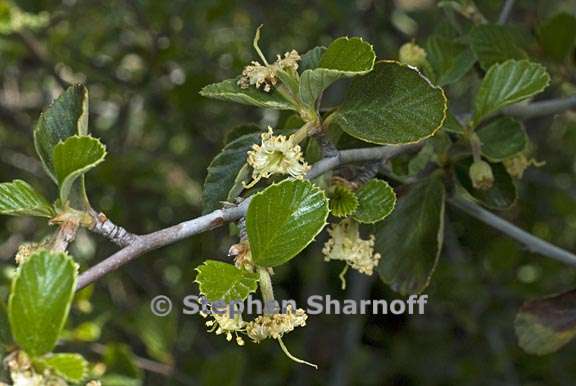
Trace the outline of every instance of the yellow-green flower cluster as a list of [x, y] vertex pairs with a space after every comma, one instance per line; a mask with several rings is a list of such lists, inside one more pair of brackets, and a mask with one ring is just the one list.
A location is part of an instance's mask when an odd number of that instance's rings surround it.
[[298, 62], [301, 58], [297, 51], [293, 50], [285, 53], [284, 57], [278, 55], [276, 61], [270, 65], [266, 63], [263, 65], [256, 61], [251, 62], [251, 64], [245, 67], [238, 82], [239, 87], [245, 89], [254, 86], [259, 89], [262, 88], [266, 92], [270, 92], [277, 83], [278, 81], [278, 71], [288, 71], [295, 72], [298, 68]]
[[287, 308], [285, 313], [281, 313], [269, 315], [263, 315], [259, 316], [253, 321], [246, 324], [246, 334], [253, 342], [258, 343], [268, 338], [279, 339], [285, 334], [292, 331], [297, 327], [302, 327], [306, 325], [307, 315], [303, 309], [299, 309], [293, 310], [290, 304]]
[[360, 237], [358, 223], [350, 219], [346, 219], [338, 223], [332, 225], [328, 232], [331, 238], [326, 242], [322, 251], [325, 257], [325, 261], [336, 260], [344, 261], [352, 268], [366, 275], [372, 275], [374, 269], [378, 264], [381, 257], [380, 253], [374, 253], [374, 247], [375, 239], [374, 235], [370, 235], [366, 241]]
[[248, 153], [247, 163], [253, 168], [252, 178], [252, 182], [244, 187], [250, 187], [256, 184], [260, 179], [269, 177], [274, 174], [288, 174], [293, 177], [302, 179], [311, 168], [304, 160], [302, 151], [300, 146], [294, 142], [293, 137], [287, 137], [283, 135], [274, 135], [271, 127], [268, 127], [268, 132], [261, 134], [261, 145], [255, 144]]

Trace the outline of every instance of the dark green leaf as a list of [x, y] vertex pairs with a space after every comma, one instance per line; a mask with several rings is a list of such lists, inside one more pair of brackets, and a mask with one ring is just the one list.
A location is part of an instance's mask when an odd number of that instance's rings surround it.
[[373, 69], [376, 56], [372, 46], [360, 38], [353, 38], [343, 37], [335, 40], [329, 46], [323, 53], [321, 57], [317, 68], [304, 71], [301, 76], [300, 81], [300, 98], [305, 105], [309, 107], [314, 107], [317, 99], [324, 90], [337, 80], [344, 77], [350, 77], [365, 74]]
[[397, 207], [390, 216], [376, 226], [376, 239], [375, 250], [382, 255], [378, 269], [381, 279], [394, 290], [404, 295], [421, 293], [428, 285], [437, 264], [442, 245], [445, 201], [445, 191], [444, 186], [440, 178], [431, 177], [414, 185], [406, 196], [400, 198]]
[[9, 317], [12, 333], [16, 342], [24, 351], [33, 356], [38, 356], [52, 351], [60, 335], [67, 318], [76, 285], [77, 267], [70, 256], [64, 253], [55, 253], [47, 251], [40, 251], [32, 255], [19, 266], [16, 277], [13, 282], [8, 307]]
[[510, 60], [503, 63], [493, 65], [487, 73], [481, 84], [480, 88], [475, 98], [473, 121], [476, 126], [482, 119], [504, 107], [520, 101], [539, 93], [547, 87], [550, 81], [550, 77], [545, 69], [542, 65], [525, 60]]
[[356, 193], [359, 204], [357, 209], [353, 216], [355, 220], [361, 223], [375, 223], [384, 219], [393, 211], [396, 203], [396, 196], [394, 191], [386, 181], [376, 179], [372, 179], [362, 186]]
[[4, 301], [0, 300], [0, 349], [5, 348], [13, 343], [12, 335], [10, 329], [9, 321], [8, 316], [7, 309]]
[[238, 78], [234, 79], [229, 79], [218, 83], [207, 85], [200, 91], [200, 95], [216, 99], [233, 102], [265, 108], [284, 110], [295, 110], [296, 108], [292, 103], [288, 101], [275, 89], [270, 92], [266, 92], [262, 90], [251, 87], [244, 89], [237, 85]]
[[195, 269], [198, 273], [195, 282], [199, 284], [200, 292], [203, 295], [210, 301], [222, 301], [226, 302], [237, 301], [241, 301], [247, 298], [250, 293], [254, 292], [257, 288], [258, 274], [237, 268], [233, 265], [219, 261], [212, 260], [208, 260]]
[[496, 162], [505, 160], [525, 150], [528, 144], [528, 137], [521, 123], [513, 118], [507, 117], [500, 117], [487, 125], [477, 130], [477, 134], [481, 140], [482, 146], [481, 148], [482, 154], [492, 161]]
[[325, 51], [327, 47], [319, 46], [308, 51], [302, 55], [300, 63], [298, 68], [301, 73], [309, 69], [313, 69], [319, 66], [320, 59]]
[[248, 134], [234, 140], [225, 146], [221, 152], [213, 159], [208, 168], [207, 175], [204, 185], [203, 197], [204, 205], [203, 212], [207, 213], [216, 209], [220, 208], [222, 201], [227, 201], [229, 192], [235, 184], [236, 179], [247, 158], [247, 153], [253, 145], [259, 142], [260, 136], [259, 132], [258, 133]]
[[574, 49], [576, 42], [576, 17], [568, 13], [562, 12], [546, 20], [538, 29], [538, 35], [540, 43], [543, 48], [545, 53], [556, 61], [561, 62], [571, 55]]
[[488, 70], [493, 64], [503, 62], [509, 59], [526, 59], [527, 55], [523, 49], [519, 47], [519, 43], [515, 37], [513, 32], [508, 27], [499, 25], [489, 24], [484, 24], [475, 27], [470, 34], [471, 46], [481, 65], [484, 70]]
[[106, 154], [106, 148], [98, 139], [87, 136], [73, 136], [68, 138], [54, 147], [53, 161], [54, 169], [60, 189], [60, 198], [63, 203], [67, 201], [73, 185], [77, 179], [104, 161]]
[[346, 98], [340, 108], [329, 118], [349, 134], [364, 141], [379, 144], [396, 144], [417, 142], [433, 135], [443, 124], [446, 114], [446, 99], [442, 90], [434, 86], [416, 70], [396, 62], [385, 61], [376, 63], [373, 71], [366, 75], [353, 80]]
[[472, 67], [475, 63], [476, 59], [471, 49], [455, 40], [441, 36], [433, 35], [427, 41], [427, 56], [435, 75], [435, 83], [441, 86], [448, 85], [456, 82], [462, 78]]
[[576, 335], [576, 291], [574, 290], [568, 292], [538, 300], [531, 301], [524, 304], [521, 308], [515, 320], [515, 328], [519, 343], [522, 348], [529, 353], [541, 355], [552, 353], [558, 350], [572, 340]]
[[456, 134], [460, 134], [460, 135], [464, 134], [464, 128], [461, 124], [451, 112], [447, 112], [447, 116], [443, 126], [443, 129], [449, 132]]
[[0, 183], [0, 214], [18, 216], [23, 216], [25, 215], [52, 218], [55, 213], [53, 207], [41, 194], [37, 192], [27, 183], [21, 180], [15, 180], [9, 183]]
[[53, 164], [53, 155], [54, 147], [59, 143], [74, 135], [88, 135], [88, 90], [83, 86], [77, 85], [69, 88], [59, 97], [41, 114], [34, 131], [34, 141], [37, 152], [44, 165], [46, 170], [56, 183], [57, 179]]
[[304, 249], [326, 225], [326, 220], [329, 212], [327, 199], [324, 192], [308, 181], [294, 180], [285, 180], [277, 184], [271, 185], [263, 191], [255, 195], [250, 203], [246, 218], [246, 227], [254, 261], [258, 265], [268, 267], [276, 266], [285, 263], [294, 257]]

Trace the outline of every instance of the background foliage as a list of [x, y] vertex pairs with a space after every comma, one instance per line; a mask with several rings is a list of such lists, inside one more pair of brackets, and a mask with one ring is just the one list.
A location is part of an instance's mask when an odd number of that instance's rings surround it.
[[[209, 162], [220, 149], [229, 130], [243, 122], [279, 126], [287, 119], [283, 114], [202, 98], [198, 93], [202, 86], [235, 76], [254, 56], [250, 43], [257, 25], [264, 24], [262, 46], [265, 52], [283, 52], [292, 47], [301, 52], [318, 45], [327, 45], [337, 36], [361, 36], [373, 44], [379, 58], [396, 58], [400, 45], [413, 39], [424, 47], [429, 34], [441, 33], [446, 23], [458, 16], [427, 1], [336, 1], [332, 0], [267, 2], [126, 0], [101, 2], [20, 0], [16, 5], [30, 13], [49, 12], [51, 21], [29, 33], [0, 35], [0, 181], [24, 179], [45, 190], [46, 196], [55, 197], [58, 193], [33, 155], [32, 130], [40, 112], [67, 83], [85, 82], [90, 92], [90, 130], [107, 145], [108, 159], [93, 172], [88, 187], [93, 205], [134, 233], [146, 233], [201, 214], [201, 189]], [[249, 345], [240, 349], [206, 333], [201, 317], [155, 318], [148, 310], [149, 299], [161, 293], [176, 299], [197, 291], [194, 268], [207, 258], [223, 259], [230, 244], [236, 242], [224, 228], [204, 234], [151, 253], [101, 280], [92, 294], [86, 290], [76, 297], [67, 330], [67, 351], [80, 351], [93, 362], [105, 362], [110, 373], [143, 380], [143, 384], [262, 385], [343, 385], [347, 378], [355, 385], [572, 385], [576, 372], [573, 365], [576, 347], [573, 343], [557, 353], [542, 357], [529, 356], [518, 348], [513, 329], [514, 314], [525, 299], [573, 289], [576, 278], [574, 270], [524, 251], [518, 244], [462, 214], [447, 208], [453, 221], [446, 225], [447, 239], [429, 289], [430, 303], [425, 316], [312, 316], [308, 328], [290, 335], [292, 349], [321, 366], [319, 371], [293, 364], [273, 345]], [[537, 145], [535, 158], [548, 162], [544, 168], [530, 170], [519, 186], [519, 203], [503, 216], [537, 236], [570, 250], [576, 249], [576, 115], [570, 114], [534, 119], [525, 123], [530, 136]], [[548, 66], [556, 90], [574, 93], [574, 54], [562, 64], [557, 61], [559, 47], [539, 42], [559, 35], [549, 18], [562, 10], [574, 11], [575, 1], [526, 0], [516, 3], [510, 23], [518, 31], [511, 46], [527, 48], [517, 53], [518, 59], [532, 57]], [[307, 249], [299, 264], [280, 267], [274, 277], [278, 298], [305, 299], [309, 294], [328, 293], [335, 297], [353, 297], [367, 290], [372, 297], [395, 298], [396, 294], [378, 280], [363, 284], [352, 275], [348, 294], [341, 292], [337, 266], [321, 262], [320, 244]], [[0, 217], [1, 296], [6, 297], [14, 270], [13, 257], [20, 242], [41, 239], [46, 228], [40, 219]], [[93, 235], [82, 233], [71, 249], [82, 270], [114, 251], [115, 247]], [[472, 85], [477, 88], [480, 77], [473, 71], [449, 90], [452, 111], [467, 112]], [[498, 20], [501, 0], [478, 0], [477, 4], [488, 20]], [[342, 97], [342, 87], [335, 86], [325, 100], [326, 106]], [[99, 343], [83, 344], [101, 334]], [[484, 47], [472, 46], [476, 54]], [[483, 69], [493, 63], [480, 63]]]

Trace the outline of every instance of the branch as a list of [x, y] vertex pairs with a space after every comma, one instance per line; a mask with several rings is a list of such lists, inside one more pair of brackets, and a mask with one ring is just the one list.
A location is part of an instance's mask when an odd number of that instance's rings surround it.
[[129, 232], [122, 227], [115, 224], [102, 213], [97, 213], [91, 209], [90, 213], [94, 222], [92, 228], [89, 230], [100, 235], [117, 245], [121, 247], [125, 247], [135, 242], [138, 236]]
[[515, 0], [506, 0], [503, 6], [499, 17], [498, 24], [502, 25], [506, 23], [509, 18], [510, 15], [515, 2]]
[[529, 251], [543, 255], [572, 266], [576, 268], [576, 255], [538, 238], [475, 204], [461, 198], [453, 198], [449, 200], [450, 204], [492, 227], [500, 231], [508, 236], [524, 245]]
[[561, 113], [567, 110], [574, 109], [576, 108], [576, 95], [571, 96], [526, 104], [518, 104], [509, 107], [503, 110], [507, 114], [519, 117], [525, 119]]
[[[133, 240], [125, 247], [89, 269], [79, 276], [77, 289], [83, 288], [141, 255], [152, 250], [171, 244], [194, 235], [217, 228], [228, 222], [235, 221], [244, 216], [252, 199], [249, 197], [236, 207], [220, 209], [200, 217], [142, 236], [134, 236]], [[385, 146], [338, 151], [336, 156], [323, 159], [315, 164], [307, 175], [306, 179], [312, 179], [321, 175], [328, 171], [346, 163], [366, 161], [380, 159], [387, 159], [399, 154], [419, 147], [419, 144], [411, 145]]]

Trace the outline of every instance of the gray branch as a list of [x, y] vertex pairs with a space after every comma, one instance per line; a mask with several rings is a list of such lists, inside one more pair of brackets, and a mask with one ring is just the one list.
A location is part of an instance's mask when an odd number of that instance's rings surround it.
[[97, 213], [91, 210], [91, 215], [94, 221], [94, 224], [90, 231], [100, 235], [117, 245], [121, 247], [125, 247], [135, 242], [138, 236], [129, 232], [122, 227], [115, 224], [102, 213]]
[[508, 20], [515, 2], [515, 0], [506, 0], [501, 10], [498, 22], [499, 25], [505, 24]]
[[576, 256], [570, 252], [560, 248], [541, 239], [519, 228], [513, 224], [503, 219], [471, 202], [461, 198], [454, 198], [449, 200], [450, 204], [503, 233], [524, 245], [529, 251], [543, 255], [572, 266], [576, 267]]
[[[203, 216], [142, 236], [135, 236], [130, 244], [86, 271], [79, 276], [78, 289], [83, 288], [141, 255], [147, 252], [176, 242], [194, 235], [217, 228], [228, 222], [236, 221], [244, 216], [252, 199], [249, 197], [236, 207], [220, 209]], [[571, 253], [535, 237], [512, 224], [470, 202], [460, 199], [453, 199], [449, 202], [455, 206], [523, 244], [530, 250], [552, 258], [572, 266], [576, 266], [576, 256]], [[307, 175], [306, 179], [313, 179], [343, 164], [391, 158], [401, 153], [417, 149], [421, 144], [374, 147], [339, 151], [336, 156], [323, 159], [315, 164]]]
[[[251, 199], [247, 198], [239, 205], [235, 207], [220, 209], [200, 217], [145, 235], [139, 236], [132, 235], [132, 241], [125, 247], [89, 269], [80, 275], [77, 289], [83, 288], [141, 255], [152, 250], [171, 244], [194, 235], [217, 228], [226, 223], [238, 220], [245, 215]], [[340, 151], [333, 157], [323, 159], [314, 165], [306, 177], [308, 179], [312, 179], [321, 175], [328, 171], [346, 163], [359, 162], [380, 159], [386, 159], [419, 146], [417, 145], [401, 145], [399, 146], [384, 146]]]
[[561, 113], [567, 110], [576, 109], [576, 95], [571, 96], [526, 104], [517, 104], [504, 109], [504, 113], [525, 119]]

